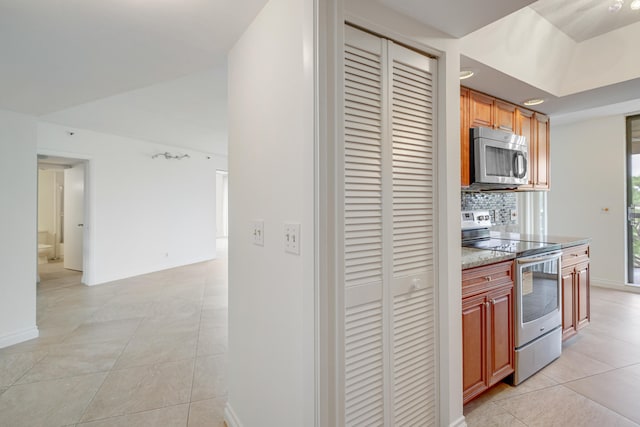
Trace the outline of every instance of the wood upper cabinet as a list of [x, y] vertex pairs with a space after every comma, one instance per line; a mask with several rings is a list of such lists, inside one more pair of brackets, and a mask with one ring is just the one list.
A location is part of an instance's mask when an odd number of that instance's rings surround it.
[[563, 303], [562, 319], [563, 341], [577, 334], [579, 330], [588, 324], [590, 320], [590, 279], [589, 256], [589, 245], [581, 245], [569, 248], [563, 251], [562, 260], [562, 291]]
[[495, 128], [507, 131], [514, 132], [516, 131], [516, 106], [512, 104], [496, 99], [494, 102], [494, 126]]
[[469, 131], [470, 127], [469, 122], [469, 89], [462, 87], [460, 89], [460, 116], [461, 154], [461, 186], [465, 187], [470, 185], [470, 146]]
[[475, 91], [469, 89], [469, 127], [487, 127], [514, 132], [516, 123], [516, 108], [514, 105]]
[[494, 98], [471, 90], [469, 90], [469, 127], [494, 127]]
[[469, 128], [478, 127], [488, 127], [507, 131], [526, 136], [529, 146], [529, 182], [519, 187], [519, 191], [549, 190], [549, 118], [542, 114], [520, 107], [516, 105], [461, 86], [460, 101], [461, 147], [461, 186], [466, 187], [471, 185], [469, 152], [471, 144], [469, 138]]
[[547, 190], [550, 188], [549, 183], [549, 153], [550, 149], [549, 130], [549, 118], [542, 114], [536, 113], [534, 114], [535, 136], [535, 143], [536, 149], [535, 158], [535, 162], [532, 162], [532, 166], [536, 168], [536, 178], [534, 184], [534, 189]]
[[520, 190], [533, 190], [535, 185], [537, 168], [532, 166], [532, 159], [536, 159], [536, 150], [535, 127], [533, 118], [534, 114], [532, 111], [523, 109], [517, 109], [516, 118], [516, 133], [526, 137], [528, 144], [529, 168], [529, 174], [528, 183], [519, 187]]
[[463, 270], [462, 280], [463, 380], [463, 399], [465, 404], [514, 372], [514, 335], [512, 261]]

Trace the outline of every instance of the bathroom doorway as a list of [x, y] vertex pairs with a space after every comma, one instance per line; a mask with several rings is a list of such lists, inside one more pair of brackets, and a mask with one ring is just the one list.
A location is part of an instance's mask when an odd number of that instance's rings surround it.
[[[50, 270], [58, 267], [70, 270], [86, 273], [85, 250], [88, 237], [85, 232], [86, 202], [86, 181], [87, 163], [86, 159], [78, 159], [38, 154], [38, 270]], [[56, 266], [46, 265], [55, 262]]]

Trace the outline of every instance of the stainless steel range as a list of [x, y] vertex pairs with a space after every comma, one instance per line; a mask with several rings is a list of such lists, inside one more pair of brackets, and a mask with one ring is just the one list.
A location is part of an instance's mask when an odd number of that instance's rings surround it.
[[491, 224], [489, 211], [462, 211], [462, 244], [466, 247], [512, 253], [515, 255], [514, 270], [515, 281], [514, 285], [515, 341], [515, 372], [512, 382], [517, 385], [560, 356], [562, 347], [561, 284], [561, 245], [557, 244], [497, 238], [492, 236], [489, 230]]

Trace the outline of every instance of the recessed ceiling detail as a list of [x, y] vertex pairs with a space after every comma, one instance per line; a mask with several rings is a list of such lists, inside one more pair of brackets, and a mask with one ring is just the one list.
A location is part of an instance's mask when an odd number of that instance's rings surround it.
[[[575, 0], [571, 1], [561, 0], [540, 0], [528, 6], [578, 43], [640, 21], [640, 13], [627, 5], [618, 1], [596, 0]], [[610, 7], [621, 6], [613, 13], [608, 12]]]

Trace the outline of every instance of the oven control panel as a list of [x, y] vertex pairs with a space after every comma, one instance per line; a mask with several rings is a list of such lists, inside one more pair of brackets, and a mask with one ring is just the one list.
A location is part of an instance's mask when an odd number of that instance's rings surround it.
[[460, 227], [464, 230], [466, 229], [487, 228], [491, 226], [491, 220], [490, 216], [489, 211], [485, 210], [475, 210], [473, 211], [462, 211], [461, 214], [462, 226]]

